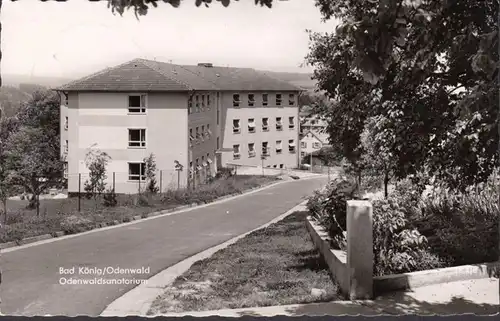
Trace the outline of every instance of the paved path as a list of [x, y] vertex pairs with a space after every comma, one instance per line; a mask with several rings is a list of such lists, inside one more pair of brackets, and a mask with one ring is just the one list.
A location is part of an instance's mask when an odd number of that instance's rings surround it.
[[[278, 216], [301, 202], [303, 198], [326, 183], [327, 177], [310, 179], [291, 181], [276, 185], [258, 192], [175, 215], [158, 217], [92, 233], [85, 234], [49, 243], [18, 249], [4, 251], [0, 259], [3, 272], [1, 288], [2, 294], [2, 313], [28, 316], [49, 314], [70, 316], [81, 315], [98, 316], [107, 305], [136, 285], [60, 285], [60, 268], [84, 267], [95, 268], [117, 267], [126, 268], [146, 267], [151, 269], [148, 274], [136, 275], [105, 276], [105, 278], [140, 278], [147, 279], [168, 267], [186, 258], [255, 228]], [[73, 275], [78, 279], [93, 279], [96, 275]]]
[[421, 287], [408, 292], [397, 292], [380, 297], [373, 301], [336, 301], [323, 303], [305, 304], [240, 309], [176, 313], [165, 314], [161, 316], [189, 316], [203, 317], [216, 315], [226, 317], [256, 316], [269, 317], [281, 315], [292, 316], [319, 316], [328, 315], [332, 316], [349, 315], [403, 315], [407, 314], [420, 315], [450, 315], [472, 313], [479, 315], [491, 315], [499, 313], [499, 280], [492, 278], [471, 280], [445, 283]]

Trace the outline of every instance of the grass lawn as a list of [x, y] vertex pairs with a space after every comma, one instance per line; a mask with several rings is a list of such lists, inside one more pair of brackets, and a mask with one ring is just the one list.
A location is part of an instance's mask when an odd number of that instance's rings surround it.
[[8, 208], [7, 222], [0, 231], [0, 242], [16, 241], [24, 238], [62, 231], [66, 234], [72, 234], [94, 229], [100, 224], [108, 224], [116, 221], [120, 222], [130, 222], [134, 216], [140, 215], [145, 218], [148, 213], [170, 209], [178, 206], [196, 203], [206, 203], [211, 202], [223, 196], [235, 193], [241, 193], [249, 189], [265, 185], [277, 181], [278, 177], [269, 177], [239, 175], [224, 179], [220, 179], [191, 191], [187, 190], [175, 190], [156, 195], [145, 196], [133, 195], [117, 195], [118, 204], [114, 207], [105, 207], [101, 199], [95, 200], [82, 197], [81, 202], [81, 211], [78, 213], [78, 198], [58, 199], [48, 199], [40, 200], [40, 215], [36, 216], [36, 209], [26, 209], [27, 201], [9, 200], [7, 204]]
[[212, 257], [195, 263], [187, 272], [177, 278], [153, 304], [148, 315], [163, 313], [190, 311], [199, 311], [293, 304], [319, 302], [343, 299], [336, 284], [332, 281], [327, 267], [311, 240], [306, 227], [305, 222], [308, 212], [297, 212], [266, 228], [252, 233], [228, 247], [215, 253]]

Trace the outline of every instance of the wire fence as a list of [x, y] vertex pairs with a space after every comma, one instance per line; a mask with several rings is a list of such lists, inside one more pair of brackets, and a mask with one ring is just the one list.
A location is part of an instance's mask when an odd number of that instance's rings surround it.
[[[92, 179], [89, 173], [73, 173], [65, 174], [65, 183], [59, 186], [49, 186], [36, 197], [30, 194], [19, 191], [19, 195], [10, 198], [6, 209], [9, 217], [9, 223], [16, 223], [10, 220], [20, 219], [19, 213], [30, 216], [39, 215], [43, 217], [49, 213], [69, 213], [89, 209], [96, 209], [96, 203], [102, 204], [102, 196], [112, 191], [116, 194], [118, 205], [137, 205], [140, 195], [144, 193], [148, 194], [148, 198], [153, 197], [155, 202], [162, 198], [162, 193], [184, 189], [196, 189], [208, 183], [213, 174], [210, 168], [203, 167], [199, 169], [195, 169], [191, 172], [184, 169], [180, 171], [172, 169], [168, 170], [156, 170], [154, 176], [156, 197], [150, 192], [151, 178], [141, 173], [115, 172], [107, 172], [104, 178], [100, 183], [101, 189], [92, 191], [90, 187], [92, 183]], [[30, 202], [34, 204], [32, 208], [27, 207]], [[0, 217], [2, 215], [4, 209], [0, 207]], [[92, 196], [98, 195], [97, 200]]]
[[[148, 177], [148, 174], [138, 171], [133, 173], [129, 172], [107, 172], [101, 184], [107, 191], [113, 191], [120, 194], [139, 194], [144, 192], [153, 190], [153, 186], [159, 192], [184, 188], [194, 188], [205, 183], [209, 178], [213, 176], [213, 171], [208, 167], [202, 167], [191, 170], [158, 170], [154, 172], [154, 176]], [[76, 193], [80, 194], [88, 192], [93, 184], [91, 175], [87, 172], [83, 173], [70, 173], [66, 175], [68, 194]]]

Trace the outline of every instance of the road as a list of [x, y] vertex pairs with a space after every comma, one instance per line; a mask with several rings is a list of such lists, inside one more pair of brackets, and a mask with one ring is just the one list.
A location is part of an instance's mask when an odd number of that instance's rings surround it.
[[[80, 267], [96, 268], [117, 267], [130, 269], [139, 267], [150, 268], [145, 274], [124, 274], [103, 276], [108, 279], [147, 279], [179, 261], [262, 225], [290, 209], [299, 203], [314, 190], [324, 185], [328, 179], [322, 177], [287, 182], [247, 195], [217, 204], [213, 204], [176, 215], [165, 216], [109, 229], [81, 235], [44, 244], [4, 251], [0, 257], [3, 273], [0, 288], [2, 301], [1, 308], [2, 313], [10, 315], [60, 315], [71, 316], [82, 315], [97, 316], [113, 301], [137, 285], [97, 284], [76, 285], [61, 284], [61, 278], [94, 279], [95, 274], [82, 275], [77, 273]], [[70, 269], [74, 267], [76, 274], [72, 275], [61, 274], [61, 268]]]

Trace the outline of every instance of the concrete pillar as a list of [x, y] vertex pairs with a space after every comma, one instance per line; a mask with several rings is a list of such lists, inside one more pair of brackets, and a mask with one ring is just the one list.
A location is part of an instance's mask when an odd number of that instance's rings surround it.
[[373, 299], [373, 263], [374, 265], [372, 218], [373, 212], [371, 203], [369, 201], [355, 200], [347, 201], [347, 264], [349, 279], [349, 285], [350, 291], [349, 295], [351, 300]]

